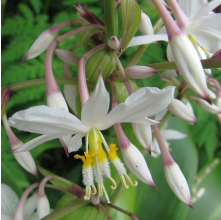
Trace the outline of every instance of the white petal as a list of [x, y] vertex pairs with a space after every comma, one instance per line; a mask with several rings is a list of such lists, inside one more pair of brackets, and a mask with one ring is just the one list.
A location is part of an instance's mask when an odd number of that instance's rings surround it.
[[74, 152], [79, 150], [82, 145], [82, 137], [86, 136], [81, 134], [77, 134], [73, 136], [68, 144], [69, 153]]
[[9, 186], [5, 184], [1, 184], [1, 214], [6, 216], [10, 218], [8, 219], [12, 219], [14, 215], [16, 209], [19, 202], [18, 196], [15, 193]]
[[168, 36], [165, 34], [157, 34], [155, 35], [146, 35], [134, 37], [129, 44], [128, 47], [138, 46], [141, 45], [150, 44], [157, 41], [167, 41], [168, 43]]
[[67, 102], [71, 109], [74, 113], [76, 115], [77, 115], [76, 100], [77, 97], [79, 93], [78, 88], [78, 86], [66, 85], [64, 85], [64, 95]]
[[38, 196], [37, 201], [37, 210], [39, 219], [41, 219], [49, 214], [50, 214], [50, 206], [49, 201], [47, 197], [48, 196]]
[[[202, 6], [201, 10], [198, 10], [198, 13], [195, 13], [194, 16], [191, 17], [192, 20], [208, 15], [209, 13], [210, 12], [221, 4], [221, 0], [213, 0], [211, 1], [203, 7]], [[192, 1], [193, 2], [196, 0]]]
[[116, 123], [125, 122], [135, 122], [135, 119], [138, 119], [156, 114], [162, 110], [167, 107], [173, 96], [174, 91], [175, 87], [168, 87], [162, 90], [159, 89], [154, 87], [152, 88], [145, 87], [138, 90], [132, 94], [126, 99], [125, 103], [120, 104], [110, 111], [108, 115], [105, 117], [103, 122], [97, 128], [101, 130], [106, 129]]
[[96, 127], [99, 123], [103, 121], [104, 117], [106, 116], [109, 109], [109, 101], [110, 103], [109, 94], [105, 87], [104, 82], [101, 76], [100, 77], [99, 75], [98, 80], [96, 87], [94, 91], [83, 107], [82, 110], [81, 118], [83, 123], [91, 127]]
[[161, 153], [159, 146], [156, 140], [157, 139], [155, 139], [152, 144], [151, 149], [151, 156], [156, 157], [158, 157]]
[[9, 120], [10, 125], [20, 130], [36, 133], [45, 134], [55, 134], [62, 133], [67, 135], [77, 133], [82, 133], [86, 132], [90, 129], [82, 123], [78, 118], [68, 112], [64, 109], [53, 109], [46, 106], [36, 106], [38, 107], [33, 107], [23, 111], [20, 111], [14, 114]]
[[68, 112], [68, 109], [67, 104], [64, 98], [64, 97], [60, 91], [58, 92], [54, 92], [49, 95], [47, 95], [47, 106], [54, 109], [58, 109], [62, 108], [67, 110]]
[[24, 144], [20, 147], [12, 151], [14, 153], [20, 152], [29, 151], [34, 148], [41, 144], [54, 139], [64, 136], [64, 134], [60, 133], [62, 134], [46, 135], [42, 135], [36, 138], [35, 138]]
[[181, 139], [186, 137], [187, 135], [178, 131], [169, 129], [167, 129], [163, 130], [165, 129], [161, 130], [161, 133], [164, 138], [164, 139], [169, 140]]
[[150, 147], [152, 143], [152, 133], [151, 126], [149, 125], [145, 125], [135, 124], [133, 123], [132, 125], [134, 133], [140, 144], [146, 149], [150, 148]]
[[26, 200], [24, 207], [24, 217], [28, 219], [29, 219], [29, 218], [33, 213], [35, 210], [37, 206], [37, 193], [34, 193], [33, 195]]
[[[36, 166], [31, 154], [29, 153], [31, 152], [20, 152], [22, 153], [18, 153], [14, 154], [15, 157], [18, 163], [27, 171], [34, 175], [37, 175], [37, 171]], [[19, 146], [22, 146], [22, 142], [21, 145]]]
[[213, 14], [215, 15], [211, 15], [200, 18], [188, 24], [185, 30], [187, 33], [191, 33], [198, 43], [205, 48], [210, 52], [213, 53], [217, 52], [218, 49], [221, 48], [221, 14]]

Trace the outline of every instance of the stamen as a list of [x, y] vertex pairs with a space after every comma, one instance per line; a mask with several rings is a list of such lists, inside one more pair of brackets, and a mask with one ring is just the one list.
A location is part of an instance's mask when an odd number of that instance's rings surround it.
[[92, 187], [93, 191], [92, 190], [91, 194], [94, 195], [97, 193], [97, 189], [96, 189], [95, 185], [90, 186]]
[[124, 174], [124, 175], [129, 182], [132, 186], [137, 186], [138, 184], [138, 182], [136, 181], [134, 181], [134, 184], [128, 175], [126, 174]]
[[110, 202], [108, 195], [104, 186], [102, 182], [102, 188], [107, 201], [107, 203], [111, 203]]
[[110, 150], [107, 143], [104, 137], [100, 131], [99, 130], [101, 138], [106, 150], [108, 153], [108, 155]]
[[98, 194], [100, 197], [104, 195], [103, 194], [102, 186], [99, 182], [97, 185], [99, 186], [97, 186], [98, 190]]
[[112, 189], [116, 189], [117, 185], [115, 181], [112, 177], [109, 177], [109, 178], [113, 185], [111, 187]]
[[90, 199], [91, 191], [91, 186], [87, 185], [86, 188], [86, 195], [84, 197], [85, 200], [89, 200]]
[[124, 175], [122, 175], [120, 177], [123, 185], [127, 190], [129, 187], [126, 182]]
[[86, 139], [86, 152], [90, 151], [88, 149], [89, 144], [88, 146], [88, 134], [87, 132]]

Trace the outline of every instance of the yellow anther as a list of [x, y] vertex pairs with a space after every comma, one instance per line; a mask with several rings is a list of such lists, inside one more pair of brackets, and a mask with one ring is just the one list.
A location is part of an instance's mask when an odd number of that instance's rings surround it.
[[123, 185], [127, 190], [129, 187], [126, 182], [124, 175], [122, 175], [120, 177]]
[[117, 185], [114, 179], [110, 177], [109, 178], [112, 183], [111, 189], [112, 187], [112, 189], [116, 189]]
[[84, 152], [85, 156], [75, 155], [74, 158], [77, 159], [81, 159], [83, 163], [83, 167], [90, 167], [92, 164], [92, 157], [88, 152]]
[[107, 156], [104, 150], [103, 151], [102, 143], [102, 139], [100, 139], [97, 141], [99, 148], [99, 152], [97, 153], [98, 161], [99, 162], [101, 163], [105, 161], [106, 159], [107, 161]]
[[112, 160], [118, 158], [116, 151], [119, 149], [116, 147], [116, 144], [112, 144], [114, 143], [110, 144], [109, 148], [110, 146], [109, 156], [110, 160]]
[[129, 182], [132, 186], [137, 186], [138, 184], [138, 182], [136, 181], [132, 182], [132, 181], [128, 175], [126, 174], [124, 174], [124, 175]]

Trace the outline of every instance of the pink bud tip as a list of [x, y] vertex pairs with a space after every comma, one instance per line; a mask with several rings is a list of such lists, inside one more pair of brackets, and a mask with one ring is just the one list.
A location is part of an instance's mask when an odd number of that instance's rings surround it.
[[26, 61], [28, 59], [28, 55], [27, 54], [22, 58], [22, 62]]
[[148, 146], [146, 149], [149, 154], [150, 156], [151, 154], [151, 146]]
[[157, 187], [154, 182], [149, 183], [150, 187], [151, 185], [156, 191], [157, 189]]
[[217, 51], [212, 57], [214, 59], [221, 59], [221, 49]]
[[191, 202], [189, 203], [191, 204], [188, 204], [189, 207], [193, 209], [194, 209], [194, 208]]
[[206, 96], [202, 98], [209, 103], [211, 106], [212, 104], [212, 102], [209, 96], [210, 95], [206, 95]]

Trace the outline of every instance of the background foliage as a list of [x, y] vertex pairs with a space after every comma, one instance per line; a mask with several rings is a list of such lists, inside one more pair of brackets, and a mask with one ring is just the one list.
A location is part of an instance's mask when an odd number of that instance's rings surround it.
[[[163, 176], [163, 171], [160, 158], [154, 159], [145, 154], [149, 166], [154, 179], [158, 187], [157, 191], [144, 184], [140, 183], [138, 188], [132, 187], [128, 190], [119, 189], [115, 193], [110, 192], [113, 196], [112, 202], [134, 213], [141, 219], [217, 219], [221, 219], [221, 209], [220, 205], [221, 191], [221, 165], [220, 161], [221, 153], [221, 137], [220, 126], [215, 115], [212, 115], [203, 111], [194, 105], [195, 114], [198, 120], [197, 124], [192, 126], [174, 118], [173, 117], [168, 126], [188, 134], [188, 137], [179, 141], [172, 141], [170, 146], [172, 155], [183, 171], [187, 179], [192, 190], [192, 197], [197, 198], [197, 193], [202, 189], [206, 192], [193, 204], [195, 209], [193, 211], [180, 202], [170, 190]], [[45, 53], [35, 59], [25, 62], [21, 62], [22, 58], [39, 34], [46, 29], [59, 23], [66, 20], [77, 18], [76, 12], [72, 5], [77, 2], [70, 0], [59, 1], [45, 0], [25, 0], [21, 1], [9, 0], [2, 3], [2, 86], [32, 79], [40, 78], [44, 78], [44, 61]], [[81, 185], [81, 163], [73, 158], [72, 154], [67, 159], [57, 139], [44, 144], [36, 148], [31, 151], [36, 163], [48, 170]], [[6, 155], [5, 152], [10, 151], [10, 145], [3, 128], [2, 131], [2, 182], [11, 186], [20, 197], [25, 188], [31, 184], [37, 180], [22, 169], [14, 159], [14, 155]], [[12, 95], [8, 104], [7, 111], [8, 116], [19, 110], [46, 103], [45, 94], [45, 87], [42, 85], [20, 91]], [[165, 43], [158, 45], [150, 45], [138, 64], [144, 65], [155, 62], [161, 62], [166, 60], [165, 47]], [[103, 17], [103, 8], [102, 1], [94, 0], [82, 0], [79, 2], [89, 9], [102, 19]], [[144, 80], [137, 81], [139, 86], [165, 86], [158, 75]], [[158, 14], [152, 5], [148, 4], [144, 1], [138, 1], [143, 11], [150, 15], [152, 22], [156, 21]], [[63, 194], [48, 190], [47, 193], [51, 202], [51, 207], [54, 208]], [[62, 62], [54, 56], [53, 63], [55, 76], [62, 76]], [[14, 130], [19, 139], [26, 142], [36, 136], [35, 135]], [[130, 58], [135, 52], [136, 48], [130, 48], [121, 58], [123, 65], [127, 64]], [[60, 44], [59, 48], [68, 49], [72, 45], [78, 42], [78, 38], [72, 38]], [[130, 125], [126, 130], [132, 142], [142, 149], [132, 133]], [[113, 219], [127, 219], [127, 217], [118, 212], [112, 210]], [[221, 81], [221, 73], [215, 72], [216, 77]], [[71, 68], [73, 75], [76, 74], [76, 68]], [[71, 27], [65, 27], [64, 32], [68, 31]], [[79, 49], [78, 53], [83, 54], [83, 49]]]

